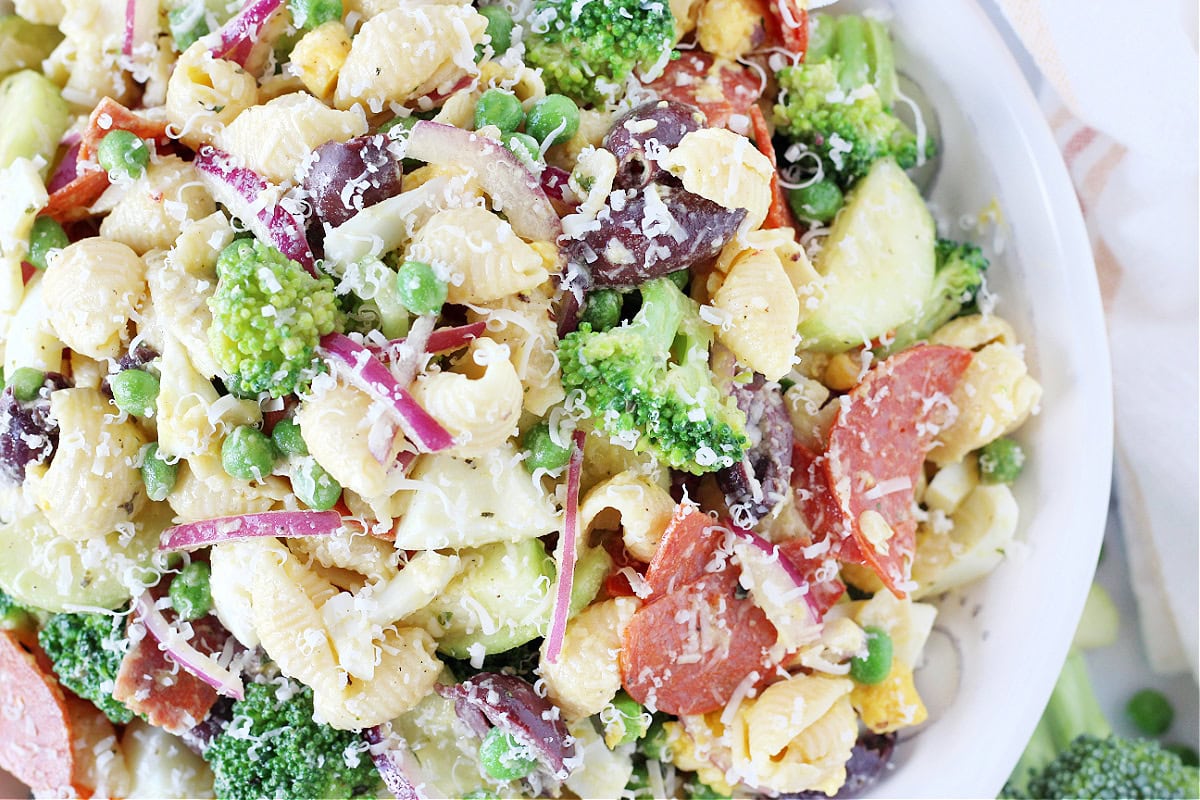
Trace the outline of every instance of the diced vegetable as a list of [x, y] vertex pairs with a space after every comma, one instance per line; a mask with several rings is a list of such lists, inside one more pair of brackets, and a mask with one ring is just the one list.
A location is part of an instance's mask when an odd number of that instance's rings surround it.
[[0, 169], [6, 168], [19, 158], [42, 159], [41, 173], [45, 176], [59, 143], [70, 122], [68, 106], [57, 87], [40, 73], [29, 70], [22, 70], [7, 77], [0, 84], [0, 118], [5, 122], [0, 128]]

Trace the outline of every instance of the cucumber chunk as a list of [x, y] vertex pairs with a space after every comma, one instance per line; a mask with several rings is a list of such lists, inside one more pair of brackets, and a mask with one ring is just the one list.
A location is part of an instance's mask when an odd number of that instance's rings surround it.
[[[482, 645], [484, 654], [502, 653], [546, 634], [553, 605], [556, 575], [555, 563], [539, 539], [529, 539], [515, 543], [497, 543], [460, 551], [463, 567], [461, 572], [432, 603], [410, 617], [413, 623], [427, 630], [438, 642], [438, 651], [455, 659], [467, 659]], [[570, 606], [572, 614], [586, 606], [597, 594], [613, 563], [602, 547], [584, 550], [577, 561]]]
[[75, 540], [61, 536], [54, 531], [41, 513], [35, 510], [0, 526], [0, 588], [23, 605], [54, 612], [74, 611], [80, 607], [117, 608], [131, 597], [130, 581], [151, 582], [152, 561], [162, 531], [171, 524], [173, 513], [167, 503], [154, 503], [143, 512], [131, 537], [115, 531], [103, 537]]
[[0, 120], [5, 121], [0, 127], [0, 169], [7, 167], [20, 157], [35, 159], [40, 156], [44, 163], [40, 170], [44, 177], [70, 121], [69, 109], [57, 86], [39, 73], [29, 70], [22, 70], [6, 77], [0, 84]]
[[63, 36], [54, 26], [34, 24], [16, 15], [0, 15], [0, 77], [21, 69], [39, 69], [42, 62], [62, 40]]
[[882, 336], [916, 315], [931, 291], [935, 267], [935, 223], [918, 190], [894, 159], [878, 160], [848, 196], [813, 264], [823, 279], [823, 296], [818, 307], [798, 325], [802, 349], [838, 353]]

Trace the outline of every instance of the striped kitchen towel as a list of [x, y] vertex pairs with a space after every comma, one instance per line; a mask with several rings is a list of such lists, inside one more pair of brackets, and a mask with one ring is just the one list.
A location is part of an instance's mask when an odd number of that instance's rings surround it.
[[1194, 0], [1156, 0], [1134, 5], [1113, 0], [998, 0], [998, 4], [1041, 72], [1040, 99], [1072, 177], [1090, 236], [1106, 315], [1114, 378], [1116, 499], [1147, 657], [1158, 672], [1199, 672], [1198, 647], [1200, 596], [1197, 589], [1198, 523], [1197, 421], [1198, 305], [1197, 99], [1198, 95], [1197, 10]]

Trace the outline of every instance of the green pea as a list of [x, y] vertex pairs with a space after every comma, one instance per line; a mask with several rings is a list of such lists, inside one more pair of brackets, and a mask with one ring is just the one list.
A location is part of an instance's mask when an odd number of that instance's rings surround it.
[[129, 131], [118, 129], [109, 132], [101, 141], [97, 149], [97, 161], [106, 172], [123, 173], [133, 178], [141, 177], [149, 162], [149, 150], [144, 141]]
[[623, 302], [623, 296], [619, 291], [612, 289], [601, 289], [589, 293], [586, 302], [583, 312], [580, 318], [580, 322], [590, 324], [593, 331], [605, 331], [614, 327], [619, 323]]
[[477, 12], [487, 19], [486, 33], [490, 38], [490, 46], [493, 52], [497, 56], [504, 54], [511, 47], [514, 22], [512, 16], [503, 6], [493, 5], [479, 8]]
[[297, 497], [306, 505], [315, 510], [324, 511], [333, 508], [341, 497], [342, 485], [314, 460], [308, 457], [296, 467], [292, 476], [292, 484]]
[[832, 220], [842, 205], [844, 199], [842, 191], [833, 180], [821, 180], [797, 189], [789, 189], [788, 194], [789, 205], [798, 219], [808, 222], [826, 223]]
[[330, 21], [341, 20], [343, 15], [343, 5], [342, 0], [289, 0], [289, 5], [296, 28], [310, 30]]
[[173, 41], [175, 49], [181, 53], [188, 49], [193, 43], [210, 32], [205, 15], [205, 9], [202, 3], [191, 2], [186, 5], [182, 5], [172, 8], [168, 12], [168, 25]]
[[150, 443], [143, 448], [142, 455], [140, 473], [149, 498], [154, 501], [161, 501], [166, 499], [173, 489], [176, 483], [178, 475], [178, 464], [169, 463], [158, 454], [159, 448], [158, 443]]
[[569, 98], [560, 94], [550, 94], [540, 100], [530, 109], [526, 121], [526, 132], [543, 144], [549, 137], [553, 136], [552, 145], [569, 141], [577, 132], [580, 124], [580, 112], [578, 106]]
[[153, 415], [160, 388], [159, 379], [149, 372], [138, 369], [127, 369], [110, 378], [110, 386], [115, 403], [120, 410], [137, 417], [149, 417]]
[[8, 378], [8, 383], [12, 388], [15, 399], [24, 402], [31, 402], [37, 398], [46, 378], [44, 372], [30, 367], [20, 367]]
[[484, 738], [480, 746], [479, 754], [480, 762], [486, 772], [493, 777], [500, 780], [515, 780], [525, 777], [536, 767], [536, 759], [532, 757], [529, 748], [521, 744], [510, 734], [498, 728], [492, 728]]
[[881, 628], [866, 626], [868, 654], [863, 658], [851, 658], [850, 676], [860, 684], [871, 685], [881, 683], [890, 674], [893, 656], [893, 643], [889, 634]]
[[477, 101], [474, 110], [474, 126], [477, 130], [489, 125], [497, 126], [502, 132], [509, 133], [516, 131], [524, 121], [525, 115], [521, 103], [513, 93], [499, 89], [492, 88], [484, 92]]
[[1179, 757], [1181, 761], [1185, 766], [1194, 767], [1200, 766], [1200, 756], [1194, 748], [1182, 743], [1169, 743], [1162, 746], [1164, 750], [1173, 753]]
[[260, 481], [270, 474], [275, 458], [275, 451], [270, 440], [259, 429], [249, 426], [239, 426], [222, 442], [221, 453], [222, 466], [230, 476], [247, 481], [256, 480]]
[[[650, 717], [639, 703], [622, 690], [618, 692], [611, 703], [613, 708], [612, 721], [607, 725], [605, 740], [611, 750], [620, 745], [636, 741], [646, 734], [650, 723]], [[611, 738], [610, 731], [614, 734]]]
[[415, 116], [410, 114], [409, 116], [399, 116], [392, 119], [380, 126], [378, 130], [379, 133], [387, 133], [394, 129], [398, 129], [404, 131], [410, 131], [420, 119]]
[[980, 476], [983, 482], [994, 484], [998, 483], [1011, 484], [1018, 478], [1023, 469], [1025, 458], [1023, 450], [1017, 442], [1009, 438], [1000, 438], [984, 446], [980, 451], [978, 461]]
[[309, 455], [309, 451], [301, 433], [300, 427], [293, 419], [284, 419], [275, 424], [272, 433], [272, 441], [279, 452], [285, 457], [292, 456], [300, 457]]
[[438, 278], [430, 265], [415, 261], [406, 261], [398, 270], [397, 284], [400, 303], [411, 313], [419, 315], [438, 313], [447, 299], [447, 284]]
[[671, 280], [681, 292], [685, 292], [691, 277], [690, 269], [685, 268], [683, 269], [668, 273], [665, 277]]
[[1126, 715], [1140, 732], [1148, 736], [1157, 736], [1166, 732], [1173, 722], [1174, 710], [1170, 702], [1161, 691], [1146, 688], [1133, 695], [1126, 705]]
[[51, 251], [65, 248], [70, 243], [67, 234], [59, 223], [50, 217], [39, 216], [35, 220], [30, 236], [29, 248], [26, 259], [31, 265], [40, 270], [47, 269], [47, 257]]
[[523, 439], [523, 447], [529, 453], [523, 464], [531, 473], [538, 469], [553, 471], [566, 465], [570, 458], [570, 452], [568, 448], [561, 446], [554, 441], [551, 436], [548, 422], [542, 421], [528, 430]]
[[195, 620], [209, 613], [213, 604], [210, 585], [211, 571], [209, 564], [201, 561], [193, 561], [185, 567], [172, 579], [168, 592], [172, 606], [183, 620]]
[[502, 136], [502, 141], [506, 148], [515, 154], [528, 167], [532, 167], [541, 161], [541, 150], [537, 140], [525, 133], [509, 133]]

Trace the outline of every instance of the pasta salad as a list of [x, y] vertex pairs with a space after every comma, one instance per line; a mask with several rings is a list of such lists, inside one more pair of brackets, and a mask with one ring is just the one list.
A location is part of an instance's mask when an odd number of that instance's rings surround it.
[[943, 148], [899, 79], [886, 17], [809, 12], [805, 0], [244, 0], [17, 0], [0, 6], [0, 619], [0, 700], [0, 764], [42, 797], [853, 797], [889, 768], [897, 735], [929, 717], [914, 679], [943, 594], [991, 572], [1016, 534], [1023, 449], [1011, 436], [1037, 408], [1041, 390], [986, 285], [988, 255], [936, 220], [920, 189]]

